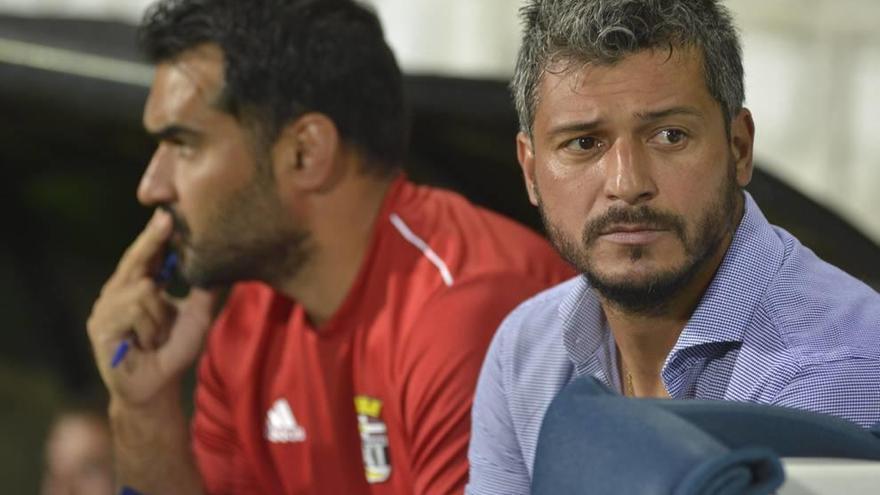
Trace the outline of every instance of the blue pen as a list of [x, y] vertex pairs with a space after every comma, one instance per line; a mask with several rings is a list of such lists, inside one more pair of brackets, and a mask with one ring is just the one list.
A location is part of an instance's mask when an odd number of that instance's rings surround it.
[[[169, 281], [172, 277], [177, 266], [178, 260], [177, 254], [173, 251], [168, 253], [159, 272], [155, 278], [157, 283], [164, 283]], [[116, 368], [122, 361], [128, 352], [131, 346], [131, 339], [128, 338], [120, 342], [115, 351], [111, 361], [111, 368]]]

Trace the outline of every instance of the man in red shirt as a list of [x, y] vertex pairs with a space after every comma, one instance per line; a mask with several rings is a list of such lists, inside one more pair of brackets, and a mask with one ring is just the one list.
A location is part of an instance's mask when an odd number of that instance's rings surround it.
[[[160, 207], [145, 229], [127, 251], [94, 306], [88, 327], [99, 370], [111, 394], [110, 412], [119, 483], [145, 493], [256, 493], [401, 494], [462, 492], [466, 479], [471, 396], [488, 341], [504, 315], [523, 299], [573, 274], [539, 236], [452, 193], [413, 185], [398, 172], [405, 153], [407, 122], [400, 74], [375, 15], [349, 0], [163, 0], [149, 11], [142, 28], [142, 42], [158, 68], [144, 112], [144, 127], [160, 141], [137, 192], [142, 204]], [[178, 255], [180, 272], [194, 287], [184, 300], [171, 299], [157, 278], [164, 249], [170, 245]], [[195, 415], [190, 435], [180, 404], [180, 375], [196, 358], [207, 334], [207, 346], [199, 365]], [[235, 284], [220, 317], [212, 323], [215, 288]]]

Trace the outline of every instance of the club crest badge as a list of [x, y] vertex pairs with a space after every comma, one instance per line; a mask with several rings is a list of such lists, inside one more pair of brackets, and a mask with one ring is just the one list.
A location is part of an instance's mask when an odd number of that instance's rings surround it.
[[354, 399], [357, 415], [362, 447], [362, 452], [366, 478], [370, 484], [386, 482], [391, 475], [391, 467], [386, 423], [381, 420], [382, 400], [362, 395], [357, 395]]

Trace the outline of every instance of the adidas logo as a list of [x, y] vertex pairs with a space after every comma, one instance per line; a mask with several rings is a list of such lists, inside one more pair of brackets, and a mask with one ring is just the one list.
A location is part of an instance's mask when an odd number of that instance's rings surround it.
[[269, 410], [267, 414], [265, 433], [267, 440], [274, 443], [286, 443], [303, 442], [306, 437], [305, 430], [298, 424], [288, 403], [285, 399], [277, 399]]

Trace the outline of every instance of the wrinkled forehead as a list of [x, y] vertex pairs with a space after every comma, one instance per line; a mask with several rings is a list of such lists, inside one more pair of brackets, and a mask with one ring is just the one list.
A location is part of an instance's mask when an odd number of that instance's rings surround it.
[[714, 100], [709, 93], [704, 77], [702, 53], [696, 49], [684, 47], [671, 50], [665, 48], [641, 50], [613, 62], [582, 61], [576, 58], [557, 57], [548, 63], [543, 73], [536, 92], [535, 107], [535, 124], [561, 113], [589, 111], [599, 113], [625, 107], [632, 111], [653, 111], [665, 105], [711, 105]]
[[687, 82], [701, 85], [708, 91], [705, 80], [703, 51], [698, 48], [688, 45], [663, 45], [623, 54], [613, 59], [595, 58], [588, 58], [575, 53], [561, 51], [549, 56], [544, 65], [538, 87], [539, 94], [548, 78], [552, 84], [561, 80], [577, 85], [580, 90], [588, 91], [591, 85], [598, 85], [620, 79], [666, 80], [671, 76]]

